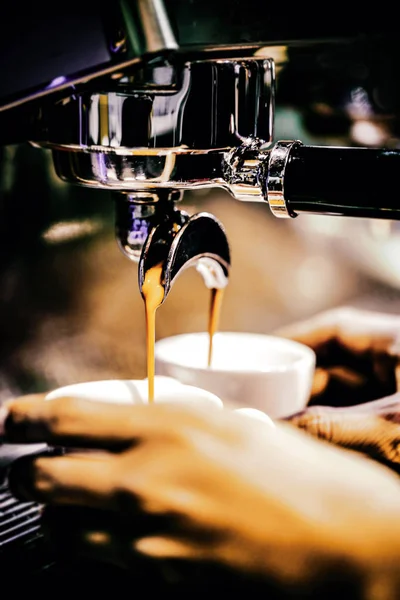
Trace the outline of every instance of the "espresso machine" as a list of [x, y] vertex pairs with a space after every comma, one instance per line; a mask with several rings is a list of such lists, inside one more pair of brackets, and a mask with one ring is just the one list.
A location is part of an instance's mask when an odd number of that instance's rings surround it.
[[[400, 198], [397, 190], [400, 165], [400, 91], [398, 83], [398, 44], [388, 25], [389, 15], [335, 13], [327, 19], [308, 15], [303, 7], [283, 8], [258, 0], [118, 0], [103, 8], [98, 2], [70, 2], [54, 6], [39, 0], [22, 15], [7, 6], [0, 22], [0, 148], [28, 143], [38, 153], [50, 153], [55, 172], [62, 181], [105, 195], [111, 200], [117, 241], [124, 255], [138, 265], [140, 291], [147, 270], [162, 261], [165, 300], [177, 276], [186, 268], [194, 265], [209, 288], [223, 288], [229, 280], [230, 248], [222, 222], [206, 211], [190, 215], [179, 207], [184, 191], [218, 187], [228, 191], [233, 201], [260, 202], [278, 219], [294, 219], [306, 213], [399, 220]], [[40, 570], [51, 560], [40, 553], [40, 507], [16, 502], [0, 479], [0, 568], [24, 557], [25, 569]], [[295, 137], [276, 140], [274, 130], [276, 109], [282, 106], [295, 106], [309, 129], [348, 140], [345, 145], [308, 145]], [[22, 205], [18, 205], [10, 226], [5, 219], [4, 228], [12, 243], [15, 231], [29, 232], [29, 224], [36, 214], [30, 181], [23, 181]], [[360, 123], [372, 124], [386, 133], [378, 145], [351, 135]], [[7, 465], [26, 449], [0, 447], [0, 464]]]

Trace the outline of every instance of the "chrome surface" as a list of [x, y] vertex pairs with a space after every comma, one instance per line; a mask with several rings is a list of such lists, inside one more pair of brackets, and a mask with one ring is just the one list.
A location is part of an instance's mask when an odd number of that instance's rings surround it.
[[269, 153], [268, 160], [263, 163], [262, 162], [260, 184], [263, 190], [264, 196], [267, 201], [272, 212], [276, 217], [285, 218], [294, 217], [295, 215], [288, 207], [284, 193], [284, 182], [286, 165], [291, 151], [294, 146], [302, 143], [299, 141], [279, 141], [273, 147]]
[[269, 156], [268, 151], [261, 150], [266, 145], [263, 140], [256, 138], [248, 138], [244, 143], [228, 152], [224, 157], [223, 170], [223, 176], [224, 180], [229, 187], [229, 190], [235, 198], [245, 201], [264, 201], [264, 196], [259, 183], [261, 163]]
[[[123, 14], [126, 19], [128, 37], [130, 37], [135, 49], [138, 54], [154, 53], [167, 49], [177, 49], [178, 45], [165, 8], [163, 0], [138, 0], [134, 3], [125, 1], [121, 2], [121, 6]], [[141, 23], [141, 38], [138, 38], [137, 31], [137, 24]]]
[[[274, 66], [272, 60], [264, 59], [247, 58], [231, 60], [201, 60], [180, 65], [164, 61], [152, 64], [112, 82], [111, 89], [101, 92], [78, 94], [53, 107], [38, 117], [36, 145], [79, 153], [109, 153], [127, 156], [137, 155], [141, 156], [207, 152], [214, 150], [226, 150], [238, 145], [251, 136], [271, 142], [273, 133], [274, 86]], [[98, 181], [97, 171], [94, 165], [93, 180]], [[65, 177], [75, 177], [72, 172]]]
[[224, 227], [214, 215], [204, 212], [196, 214], [190, 217], [186, 212], [174, 210], [167, 218], [152, 229], [148, 236], [139, 261], [139, 288], [142, 292], [145, 274], [150, 268], [161, 262], [163, 263], [163, 273], [164, 301], [168, 295], [175, 280], [188, 267], [194, 266], [202, 276], [205, 284], [209, 288], [224, 288], [228, 282], [231, 259], [229, 245]]
[[59, 177], [65, 181], [94, 188], [118, 190], [139, 199], [145, 194], [164, 193], [173, 190], [180, 191], [213, 187], [220, 187], [226, 189], [237, 199], [243, 201], [267, 201], [274, 215], [278, 217], [291, 217], [296, 216], [287, 207], [284, 195], [284, 179], [287, 160], [291, 149], [301, 141], [279, 141], [270, 146], [258, 138], [249, 137], [239, 146], [227, 151], [193, 152], [150, 153], [146, 155], [134, 154], [129, 155], [114, 153], [82, 153], [59, 151], [53, 151], [54, 166]]
[[155, 193], [138, 192], [129, 194], [115, 193], [116, 213], [116, 234], [117, 242], [124, 255], [134, 262], [139, 262], [143, 247], [152, 229], [167, 220], [172, 226], [176, 225], [180, 226], [182, 219], [181, 213], [175, 209], [174, 202], [181, 200], [181, 194], [177, 191], [166, 190], [165, 192]]
[[119, 191], [146, 191], [154, 189], [185, 189], [210, 187], [214, 185], [227, 186], [223, 176], [223, 170], [224, 152], [218, 151], [202, 154], [179, 152], [153, 154], [149, 152], [145, 155], [108, 153], [82, 153], [59, 151], [54, 151], [53, 156], [55, 169], [59, 177], [64, 181], [70, 183], [77, 183], [86, 187]]

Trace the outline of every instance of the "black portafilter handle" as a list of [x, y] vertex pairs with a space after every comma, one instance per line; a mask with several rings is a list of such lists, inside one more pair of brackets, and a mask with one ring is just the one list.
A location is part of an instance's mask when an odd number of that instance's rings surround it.
[[276, 143], [261, 171], [261, 186], [274, 214], [278, 216], [295, 216], [300, 213], [308, 213], [356, 217], [400, 220], [400, 149], [379, 149], [325, 146], [311, 146], [303, 145], [299, 142], [283, 142]]

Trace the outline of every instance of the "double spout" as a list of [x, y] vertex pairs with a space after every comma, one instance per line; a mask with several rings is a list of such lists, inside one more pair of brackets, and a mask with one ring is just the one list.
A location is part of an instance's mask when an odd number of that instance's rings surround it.
[[116, 200], [116, 230], [117, 240], [122, 251], [129, 259], [138, 263], [138, 277], [139, 289], [142, 294], [147, 272], [157, 266], [161, 265], [161, 281], [163, 289], [163, 302], [167, 297], [176, 278], [188, 267], [195, 267], [202, 277], [206, 286], [211, 289], [220, 289], [227, 286], [230, 266], [230, 252], [228, 240], [223, 226], [214, 215], [204, 212], [190, 216], [184, 211], [177, 208], [174, 202], [181, 197], [173, 192], [155, 194], [134, 193], [128, 195], [118, 194]]

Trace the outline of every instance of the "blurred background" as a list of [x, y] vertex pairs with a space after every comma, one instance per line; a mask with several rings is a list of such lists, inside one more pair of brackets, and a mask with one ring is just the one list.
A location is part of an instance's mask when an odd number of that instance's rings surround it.
[[[46, 390], [69, 383], [93, 379], [145, 377], [145, 326], [143, 302], [137, 286], [137, 267], [122, 256], [114, 237], [114, 204], [108, 192], [69, 186], [55, 178], [50, 152], [24, 144], [0, 148], [0, 401], [14, 395]], [[400, 310], [399, 224], [394, 223], [309, 215], [286, 221], [274, 218], [265, 204], [240, 203], [223, 191], [214, 189], [185, 194], [183, 205], [191, 213], [203, 210], [213, 212], [225, 225], [231, 245], [232, 271], [221, 315], [220, 330], [270, 332], [283, 325], [343, 304], [393, 312]], [[277, 80], [275, 139], [299, 139], [309, 144], [398, 147], [397, 89], [388, 89], [393, 79], [389, 76], [397, 61], [393, 47], [366, 54], [364, 46], [323, 44], [314, 48], [274, 46], [258, 52], [276, 58]], [[210, 296], [197, 272], [190, 269], [181, 276], [157, 316], [157, 338], [206, 329]]]

